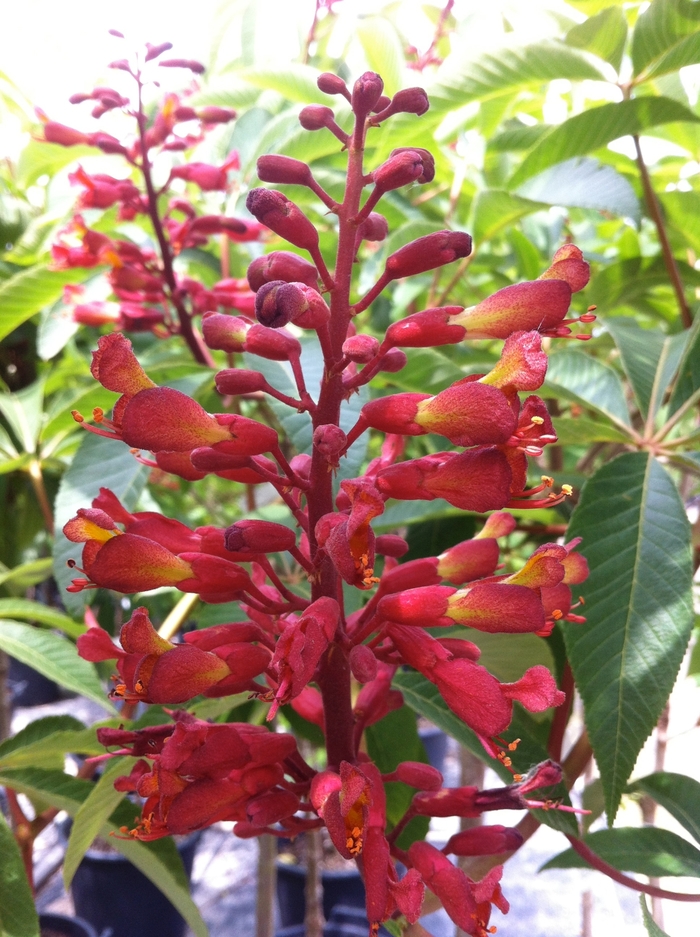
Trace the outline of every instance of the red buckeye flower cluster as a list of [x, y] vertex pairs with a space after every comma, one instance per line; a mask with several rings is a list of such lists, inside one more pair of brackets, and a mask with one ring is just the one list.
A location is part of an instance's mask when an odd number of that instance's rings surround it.
[[[388, 255], [378, 282], [360, 297], [352, 289], [353, 264], [364, 240], [382, 241], [389, 227], [376, 208], [384, 194], [402, 186], [427, 184], [434, 177], [433, 159], [423, 148], [400, 147], [368, 173], [362, 163], [366, 134], [396, 113], [423, 114], [429, 104], [419, 87], [386, 97], [380, 76], [368, 71], [349, 89], [337, 75], [321, 75], [319, 89], [348, 100], [355, 119], [349, 133], [340, 127], [330, 106], [311, 105], [299, 113], [304, 129], [334, 134], [347, 154], [347, 183], [342, 203], [327, 194], [305, 163], [282, 156], [264, 156], [257, 165], [262, 182], [306, 186], [337, 221], [338, 246], [333, 263], [322, 255], [317, 230], [298, 205], [278, 189], [253, 188], [246, 199], [251, 216], [295, 250], [275, 250], [251, 263], [246, 284], [224, 279], [210, 290], [172, 280], [170, 258], [180, 248], [226, 228], [230, 220], [198, 218], [179, 200], [159, 222], [168, 248], [157, 258], [78, 226], [80, 245], [63, 254], [63, 263], [109, 263], [114, 293], [123, 301], [192, 302], [181, 328], [186, 340], [192, 311], [203, 312], [202, 337], [210, 351], [246, 355], [246, 368], [224, 367], [214, 376], [224, 412], [210, 413], [184, 392], [155, 384], [142, 367], [120, 331], [101, 337], [91, 371], [104, 388], [119, 394], [110, 419], [97, 409], [87, 429], [128, 445], [144, 463], [193, 482], [210, 474], [247, 484], [269, 483], [290, 509], [290, 526], [253, 519], [194, 529], [154, 512], [129, 512], [107, 488], [63, 528], [67, 539], [84, 545], [75, 591], [99, 586], [128, 594], [165, 586], [199, 594], [205, 602], [238, 602], [246, 620], [188, 632], [178, 645], [159, 636], [142, 607], [121, 630], [121, 647], [96, 625], [79, 639], [79, 651], [88, 661], [116, 660], [115, 698], [164, 704], [245, 692], [269, 705], [268, 720], [289, 707], [324, 730], [327, 763], [321, 772], [308, 764], [289, 735], [246, 724], [211, 724], [178, 712], [172, 724], [139, 731], [101, 729], [102, 743], [141, 760], [116, 786], [143, 798], [141, 818], [126, 835], [151, 839], [233, 819], [239, 836], [288, 835], [324, 826], [342, 857], [356, 861], [364, 877], [371, 933], [392, 916], [417, 921], [426, 887], [438, 896], [454, 922], [471, 936], [485, 937], [493, 905], [506, 912], [498, 868], [474, 882], [448, 857], [507, 854], [522, 842], [516, 830], [486, 825], [454, 835], [443, 849], [401, 838], [413, 816], [475, 817], [489, 810], [552, 806], [526, 795], [561, 782], [561, 768], [547, 761], [502, 790], [447, 789], [438, 770], [408, 761], [383, 774], [366, 753], [363, 731], [404, 703], [392, 681], [399, 668], [412, 668], [433, 685], [450, 711], [475, 732], [489, 754], [510, 765], [501, 737], [511, 722], [514, 701], [536, 714], [564, 702], [565, 696], [545, 666], [532, 666], [512, 683], [502, 683], [479, 662], [480, 650], [467, 636], [477, 632], [548, 635], [560, 618], [581, 623], [572, 589], [588, 575], [576, 542], [543, 544], [516, 573], [499, 573], [499, 540], [514, 531], [515, 519], [504, 509], [552, 506], [571, 493], [567, 485], [555, 494], [551, 477], [528, 487], [529, 467], [557, 437], [543, 401], [536, 395], [548, 368], [542, 337], [563, 337], [593, 316], [568, 317], [572, 294], [586, 286], [589, 268], [576, 246], [563, 245], [539, 280], [502, 289], [470, 308], [448, 306], [420, 311], [390, 325], [383, 337], [360, 331], [361, 314], [390, 282], [442, 267], [470, 254], [473, 240], [465, 231], [445, 230], [419, 238]], [[349, 432], [339, 425], [344, 403], [379, 372], [396, 373], [407, 361], [403, 350], [485, 338], [503, 341], [499, 359], [487, 374], [470, 374], [439, 393], [397, 393], [367, 401]], [[468, 512], [492, 512], [477, 534], [435, 556], [401, 562], [409, 544], [399, 535], [374, 532], [390, 501], [440, 499]], [[149, 192], [151, 151], [181, 148], [173, 134], [179, 121], [215, 122], [216, 117], [169, 97], [149, 126], [138, 109], [139, 141], [123, 155], [142, 171]], [[230, 407], [232, 398], [269, 395], [311, 424], [311, 451], [292, 454], [273, 428]], [[140, 210], [140, 197], [130, 182], [80, 176], [83, 205], [119, 204], [122, 211]], [[335, 481], [350, 446], [369, 433], [385, 434], [380, 452], [359, 477]], [[192, 163], [172, 169], [171, 176], [208, 190], [226, 187], [226, 169]], [[385, 783], [407, 783], [416, 792], [402, 820], [388, 821]], [[285, 362], [296, 386], [296, 396], [272, 386], [254, 359]], [[324, 362], [321, 382], [308, 380], [301, 351], [315, 334]], [[304, 595], [281, 577], [274, 554], [286, 553], [310, 585]], [[444, 450], [404, 459], [412, 436], [442, 437]], [[46, 138], [69, 145], [77, 133], [46, 124]], [[361, 591], [358, 611], [346, 611], [343, 586]], [[126, 104], [96, 88], [97, 110]]]

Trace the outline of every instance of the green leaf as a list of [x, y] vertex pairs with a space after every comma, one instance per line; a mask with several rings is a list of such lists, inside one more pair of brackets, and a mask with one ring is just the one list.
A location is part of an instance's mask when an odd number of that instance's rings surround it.
[[84, 730], [85, 726], [78, 720], [68, 715], [56, 715], [34, 720], [16, 734], [5, 740], [0, 744], [0, 764], [5, 765], [14, 752], [30, 747], [50, 736], [58, 732], [78, 732]]
[[75, 814], [64, 859], [63, 870], [64, 888], [68, 890], [77, 869], [84, 855], [118, 805], [124, 798], [124, 792], [115, 790], [114, 782], [117, 777], [128, 774], [138, 759], [126, 757], [111, 760], [89, 794]]
[[83, 281], [89, 272], [75, 269], [56, 271], [50, 271], [46, 265], [38, 265], [6, 279], [0, 286], [0, 307], [2, 311], [2, 318], [0, 322], [0, 341], [45, 306], [55, 302], [61, 296], [64, 285]]
[[85, 437], [68, 470], [62, 478], [55, 504], [54, 574], [66, 607], [71, 614], [82, 615], [87, 600], [85, 592], [69, 593], [65, 591], [74, 575], [67, 565], [69, 559], [80, 559], [81, 546], [67, 540], [62, 532], [62, 528], [78, 509], [90, 507], [92, 499], [98, 495], [100, 487], [107, 487], [119, 498], [128, 510], [133, 509], [145, 485], [150, 470], [136, 461], [125, 444], [86, 432]]
[[621, 9], [615, 6], [609, 6], [596, 15], [589, 17], [586, 21], [571, 28], [565, 38], [566, 43], [572, 46], [590, 51], [611, 64], [617, 72], [620, 67], [627, 37], [628, 28], [625, 16]]
[[[596, 272], [590, 285], [589, 301], [610, 310], [616, 306], [626, 306], [633, 309], [636, 315], [639, 302], [655, 297], [653, 291], [659, 288], [670, 296], [671, 288], [663, 257], [659, 255], [650, 258], [634, 257], [615, 262]], [[686, 290], [694, 286], [700, 286], [700, 273], [688, 264], [677, 259], [676, 263]], [[677, 315], [677, 307], [673, 305], [673, 315]]]
[[9, 585], [13, 588], [24, 590], [45, 580], [50, 576], [52, 567], [52, 558], [43, 558], [25, 563], [8, 570], [0, 572], [0, 585]]
[[75, 645], [65, 637], [28, 625], [7, 620], [0, 620], [0, 648], [18, 660], [29, 665], [50, 679], [69, 689], [94, 701], [111, 713], [115, 712], [114, 708], [107, 698], [93, 664], [79, 657]]
[[[512, 783], [512, 775], [506, 767], [495, 759], [488, 758], [482, 745], [475, 733], [447, 707], [436, 686], [417, 672], [399, 671], [393, 678], [393, 687], [400, 689], [408, 706], [442, 729], [495, 771], [506, 784]], [[548, 755], [545, 748], [537, 738], [531, 717], [516, 706], [514, 710], [513, 720], [505, 737], [522, 739], [517, 750], [511, 754], [514, 770], [524, 774], [530, 767], [547, 759]], [[534, 813], [543, 823], [557, 829], [576, 834], [577, 826], [571, 814], [539, 810]], [[566, 796], [566, 790], [560, 784], [553, 796]]]
[[[189, 894], [187, 883], [182, 864], [173, 841], [169, 838], [146, 843], [135, 840], [124, 840], [115, 836], [110, 838], [110, 843], [136, 866], [165, 894], [191, 927], [197, 937], [208, 937], [208, 930]], [[0, 770], [0, 783], [26, 794], [33, 799], [40, 799], [68, 812], [73, 817], [94, 788], [92, 782], [74, 778], [59, 771], [49, 771], [36, 768]], [[122, 803], [102, 829], [101, 835], [108, 836], [112, 833], [118, 833], [121, 826], [132, 824], [134, 812], [134, 804]]]
[[83, 145], [67, 147], [34, 139], [30, 139], [27, 145], [22, 149], [17, 162], [17, 182], [22, 188], [26, 188], [34, 184], [40, 176], [45, 175], [52, 177], [62, 169], [85, 157], [94, 157], [100, 153], [99, 149]]
[[557, 40], [544, 40], [527, 46], [507, 45], [474, 59], [461, 55], [452, 55], [440, 69], [438, 82], [428, 89], [432, 112], [440, 113], [474, 100], [487, 100], [508, 91], [538, 88], [552, 80], [562, 78], [573, 80], [602, 80], [603, 74], [586, 54]]
[[76, 638], [86, 630], [85, 625], [75, 622], [63, 613], [56, 609], [31, 600], [14, 598], [0, 598], [0, 617], [16, 619], [17, 618], [24, 619], [44, 625], [48, 627], [58, 629], [71, 638]]
[[457, 516], [461, 513], [442, 499], [436, 499], [432, 501], [409, 501], [389, 502], [384, 514], [375, 519], [372, 525], [377, 532], [383, 532], [408, 525], [423, 522], [435, 518], [450, 516]]
[[700, 253], [700, 193], [692, 191], [657, 192], [660, 199], [670, 228], [677, 233], [679, 239], [684, 245], [689, 245], [696, 253]]
[[637, 20], [633, 34], [631, 52], [635, 76], [644, 72], [646, 77], [665, 73], [700, 60], [700, 10], [697, 5], [689, 0], [654, 0], [650, 6]]
[[563, 624], [568, 655], [584, 704], [589, 734], [605, 790], [609, 823], [615, 818], [622, 792], [644, 742], [656, 724], [674, 684], [692, 628], [690, 527], [675, 485], [660, 464], [648, 453], [626, 453], [603, 466], [584, 486], [569, 529], [570, 537], [583, 537], [582, 551], [589, 562], [590, 576], [579, 588], [585, 599], [586, 625]]
[[2, 857], [0, 864], [0, 937], [39, 937], [39, 924], [32, 893], [25, 872], [21, 854], [14, 835], [0, 812], [0, 853]]
[[694, 322], [690, 331], [686, 347], [678, 367], [678, 376], [671, 397], [669, 405], [669, 416], [676, 412], [700, 387], [700, 314], [696, 313]]
[[599, 422], [581, 417], [569, 418], [553, 418], [554, 427], [560, 445], [571, 445], [601, 442], [616, 442], [625, 443], [629, 442], [629, 436], [607, 423]]
[[636, 399], [643, 417], [647, 417], [650, 407], [654, 416], [658, 410], [671, 380], [677, 369], [688, 338], [688, 333], [682, 333], [672, 336], [667, 336], [659, 330], [641, 329], [633, 318], [611, 317], [605, 323], [615, 342], [620, 353], [622, 364], [634, 391]]
[[[583, 840], [588, 847], [605, 861], [620, 871], [631, 872], [655, 877], [674, 876], [700, 876], [700, 850], [676, 834], [660, 828], [643, 827], [639, 828], [620, 828], [603, 830], [587, 835]], [[542, 866], [541, 870], [557, 868], [586, 868], [590, 866], [574, 849], [569, 849], [553, 858]]]
[[289, 100], [304, 104], [316, 103], [328, 105], [333, 103], [333, 99], [319, 90], [316, 80], [322, 72], [310, 66], [298, 63], [286, 63], [275, 69], [259, 69], [251, 68], [240, 71], [237, 76], [258, 88], [276, 91]]
[[357, 24], [357, 34], [363, 48], [370, 69], [380, 74], [384, 82], [384, 93], [391, 97], [402, 87], [403, 72], [405, 63], [402, 43], [396, 29], [388, 19], [382, 16], [362, 17]]
[[596, 159], [576, 157], [553, 166], [527, 181], [519, 187], [518, 194], [540, 203], [597, 210], [631, 218], [638, 222], [640, 215], [639, 202], [632, 186], [626, 178], [611, 166], [599, 163]]
[[407, 355], [407, 364], [400, 372], [391, 375], [391, 383], [403, 390], [435, 394], [449, 386], [464, 376], [462, 369], [446, 356], [436, 349], [429, 348], [421, 349], [409, 349], [405, 350]]
[[34, 454], [41, 427], [43, 411], [44, 389], [44, 380], [39, 380], [16, 393], [6, 394], [0, 394], [0, 411], [7, 421], [12, 431], [25, 452]]
[[700, 843], [700, 783], [693, 777], [670, 772], [657, 772], [632, 782], [626, 792], [647, 794], [663, 807]]
[[473, 219], [471, 227], [475, 240], [482, 242], [490, 239], [503, 228], [509, 226], [522, 217], [539, 210], [543, 207], [541, 202], [527, 198], [501, 190], [494, 190], [486, 189], [479, 192], [472, 204], [472, 215]]
[[104, 747], [97, 740], [94, 727], [82, 727], [78, 730], [58, 730], [32, 743], [28, 742], [3, 755], [1, 761], [6, 768], [14, 768], [32, 766], [50, 768], [63, 766], [66, 754], [72, 753], [87, 756], [104, 755]]
[[669, 937], [655, 922], [648, 908], [645, 895], [640, 895], [639, 901], [642, 912], [643, 922], [646, 930], [649, 937]]
[[509, 181], [509, 188], [516, 189], [527, 179], [560, 162], [588, 154], [623, 136], [640, 133], [652, 127], [678, 121], [698, 122], [700, 118], [696, 117], [686, 106], [670, 98], [656, 96], [637, 98], [617, 103], [610, 103], [595, 107], [569, 118], [549, 131], [530, 151]]
[[[368, 752], [373, 761], [383, 774], [393, 772], [400, 762], [407, 761], [427, 762], [425, 750], [418, 734], [415, 713], [407, 706], [403, 706], [367, 728], [366, 733]], [[409, 807], [414, 793], [414, 789], [400, 782], [391, 782], [386, 785], [387, 803], [387, 816], [393, 827], [399, 822]], [[425, 838], [429, 825], [429, 818], [424, 817], [417, 823], [412, 822], [397, 840], [400, 848], [407, 849], [415, 840]]]
[[622, 384], [616, 372], [598, 360], [578, 351], [566, 351], [550, 356], [545, 386], [553, 393], [589, 408], [593, 408], [613, 422], [622, 430], [630, 425], [630, 421]]

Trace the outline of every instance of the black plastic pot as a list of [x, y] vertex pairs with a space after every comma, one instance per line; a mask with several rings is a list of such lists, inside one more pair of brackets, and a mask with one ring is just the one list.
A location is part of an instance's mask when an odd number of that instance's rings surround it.
[[60, 689], [58, 685], [28, 665], [11, 657], [10, 663], [8, 683], [11, 702], [13, 706], [27, 707], [55, 702], [60, 698]]
[[[306, 910], [304, 891], [306, 879], [306, 867], [277, 862], [277, 893], [281, 924], [284, 929], [297, 925], [303, 924]], [[346, 870], [322, 872], [323, 910], [324, 917], [329, 920], [336, 905], [352, 906], [363, 910], [365, 906], [365, 889], [360, 875], [356, 868], [350, 868]]]
[[43, 935], [45, 931], [53, 937], [87, 937], [97, 937], [97, 933], [89, 923], [79, 918], [66, 916], [61, 914], [43, 913], [39, 915], [40, 933]]
[[[336, 905], [323, 931], [324, 937], [368, 937], [369, 923], [363, 909], [345, 905]], [[305, 937], [305, 927], [303, 923], [289, 926], [277, 931], [275, 937]], [[391, 937], [390, 933], [383, 926], [379, 931], [379, 937]]]
[[[75, 874], [71, 888], [76, 913], [90, 922], [99, 933], [111, 927], [112, 937], [143, 937], [148, 934], [158, 937], [185, 937], [186, 922], [160, 890], [140, 871], [118, 852], [100, 852], [91, 848], [85, 855]], [[193, 834], [177, 846], [189, 879], [200, 834]]]

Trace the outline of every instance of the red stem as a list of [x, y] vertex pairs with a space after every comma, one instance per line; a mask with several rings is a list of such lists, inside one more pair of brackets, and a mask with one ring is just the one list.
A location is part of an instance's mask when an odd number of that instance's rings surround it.
[[140, 140], [141, 156], [140, 168], [143, 176], [148, 198], [149, 214], [159, 246], [164, 276], [170, 295], [170, 299], [177, 312], [181, 333], [197, 362], [208, 367], [216, 367], [210, 353], [192, 324], [191, 317], [185, 308], [180, 297], [173, 266], [171, 248], [162, 225], [158, 210], [158, 197], [153, 183], [146, 139], [147, 125], [142, 103], [142, 83], [139, 73], [136, 77], [138, 88], [138, 108], [136, 114]]
[[560, 762], [565, 732], [572, 706], [575, 686], [572, 670], [567, 660], [563, 670], [561, 682], [561, 690], [565, 693], [566, 699], [555, 711], [548, 739], [548, 753], [554, 761]]

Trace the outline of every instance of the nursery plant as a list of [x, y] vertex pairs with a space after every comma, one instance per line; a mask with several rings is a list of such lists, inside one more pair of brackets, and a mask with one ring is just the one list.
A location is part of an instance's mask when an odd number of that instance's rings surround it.
[[[369, 930], [424, 935], [419, 918], [440, 903], [461, 931], [478, 937], [493, 932], [492, 907], [509, 911], [500, 883], [503, 863], [542, 822], [562, 832], [571, 847], [550, 865], [586, 864], [649, 896], [699, 900], [625, 875], [698, 875], [700, 852], [666, 829], [612, 827], [638, 753], [665, 708], [692, 629], [690, 529], [676, 482], [687, 497], [696, 467], [699, 336], [682, 284], [676, 291], [683, 330], [667, 335], [622, 319], [606, 321], [631, 391], [626, 397], [616, 370], [570, 345], [590, 339], [597, 312], [589, 294], [590, 264], [571, 237], [563, 236], [537, 271], [525, 241], [514, 240], [531, 275], [469, 302], [448, 303], [475, 255], [473, 238], [453, 217], [416, 237], [406, 224], [398, 241], [388, 225], [401, 190], [433, 192], [437, 166], [419, 133], [431, 103], [421, 86], [386, 90], [381, 75], [370, 70], [351, 81], [332, 71], [317, 71], [313, 100], [293, 116], [330, 162], [317, 174], [312, 160], [270, 151], [256, 158], [257, 185], [248, 186], [233, 148], [214, 163], [185, 158], [236, 120], [234, 108], [199, 100], [197, 86], [152, 101], [153, 82], [164, 67], [201, 75], [201, 63], [169, 56], [169, 42], [110, 63], [126, 83], [74, 95], [73, 102], [121, 131], [82, 131], [41, 115], [43, 140], [70, 153], [77, 146], [122, 160], [121, 176], [75, 169], [70, 178], [79, 193], [74, 213], [53, 242], [50, 267], [68, 284], [52, 315], [92, 330], [91, 390], [75, 368], [73, 423], [59, 422], [49, 456], [85, 436], [57, 500], [65, 511], [70, 481], [93, 499], [74, 505], [55, 547], [57, 573], [69, 612], [84, 610], [84, 625], [15, 597], [3, 613], [57, 627], [77, 643], [11, 620], [0, 634], [0, 646], [99, 701], [112, 717], [94, 732], [67, 716], [42, 719], [0, 746], [0, 781], [7, 786], [19, 852], [4, 826], [1, 835], [31, 883], [31, 841], [59, 808], [74, 816], [65, 880], [97, 833], [104, 832], [165, 890], [198, 934], [206, 930], [185, 890], [170, 837], [228, 820], [238, 837], [295, 836], [322, 828], [364, 879]], [[414, 714], [426, 716], [499, 774], [502, 787], [449, 786], [422, 757]], [[631, 47], [637, 71], [620, 105], [643, 111], [635, 86], [676, 47], [652, 48], [652, 17], [662, 16], [681, 52], [696, 36], [679, 4], [656, 1], [636, 24]], [[7, 452], [12, 471], [27, 471], [51, 527], [40, 463], [46, 432], [21, 433], [28, 395], [6, 394]], [[661, 771], [635, 782], [633, 790], [663, 804], [693, 837], [697, 835], [696, 781]], [[595, 753], [610, 829], [588, 834], [589, 811], [575, 808], [567, 795]], [[551, 129], [514, 173], [520, 180], [570, 156]], [[14, 890], [5, 931], [35, 932], [29, 887]], [[431, 816], [482, 820], [454, 835], [441, 850], [425, 840]], [[483, 195], [479, 229], [495, 234], [494, 212], [524, 198], [493, 190]], [[576, 688], [584, 701], [586, 726], [577, 739], [563, 747]], [[558, 431], [577, 452], [579, 472], [594, 470], [581, 492], [563, 461]], [[246, 189], [244, 213], [213, 210], [231, 187]], [[91, 756], [76, 780], [58, 769], [67, 750]], [[251, 245], [246, 276], [231, 276], [231, 244]], [[505, 809], [530, 812], [513, 827], [489, 824], [485, 813]], [[640, 152], [641, 179], [653, 219], [658, 205]], [[536, 661], [505, 679], [502, 660], [521, 656]], [[140, 604], [111, 602], [108, 593], [146, 595]], [[27, 818], [16, 792], [36, 800], [36, 819]], [[107, 699], [94, 666], [104, 675], [117, 671]], [[109, 288], [94, 299], [85, 270]], [[677, 269], [669, 242], [661, 251], [670, 274]], [[105, 769], [96, 785], [85, 779], [98, 763]], [[610, 16], [595, 29], [597, 55]], [[149, 475], [151, 500], [135, 505]], [[576, 52], [571, 61], [583, 72], [591, 61]], [[450, 3], [435, 32], [439, 49]]]

